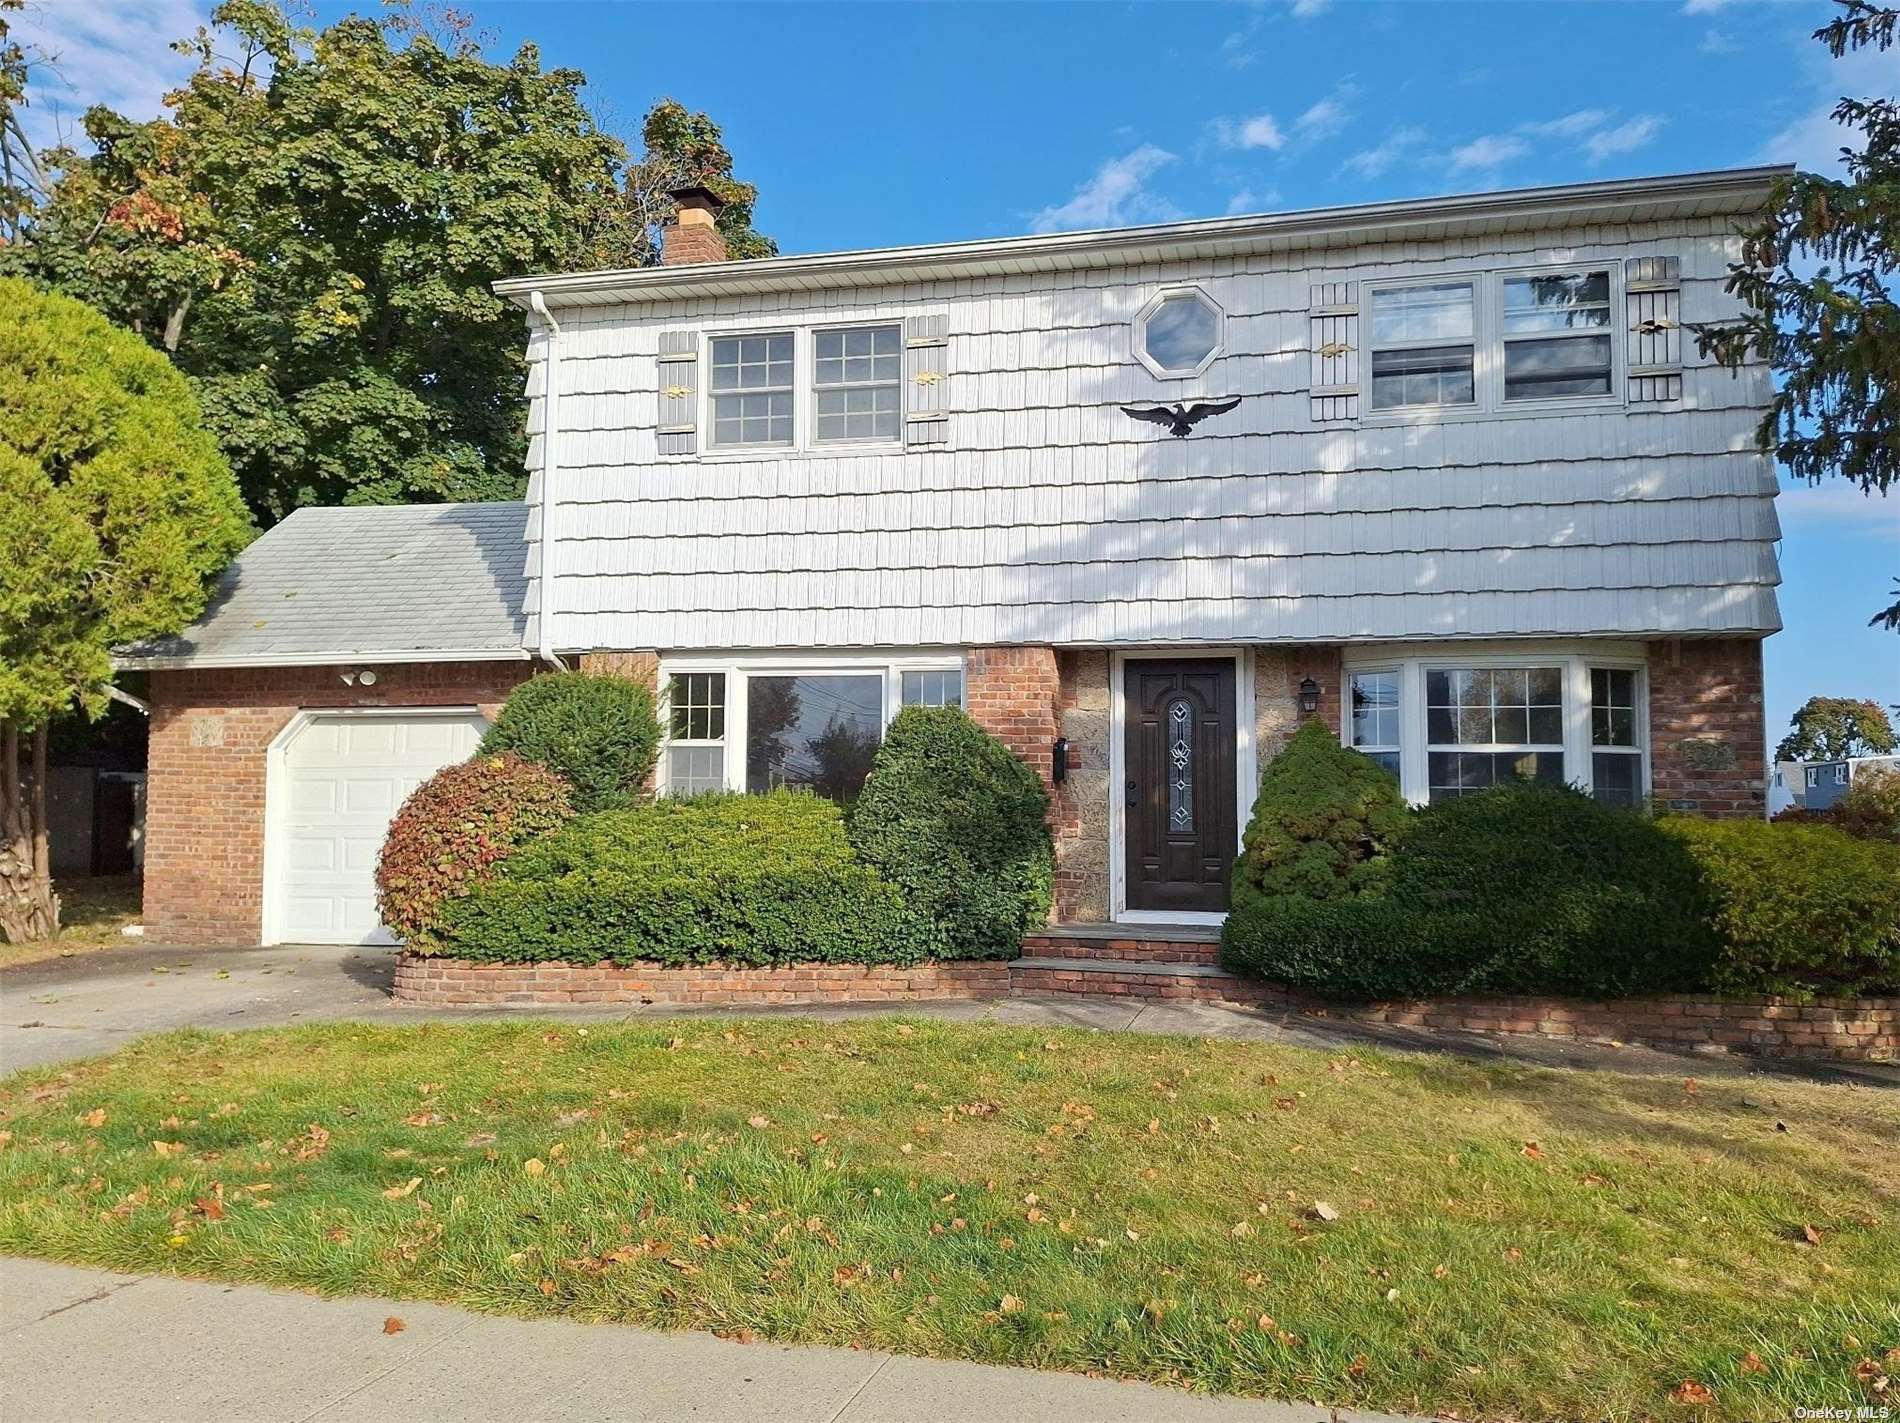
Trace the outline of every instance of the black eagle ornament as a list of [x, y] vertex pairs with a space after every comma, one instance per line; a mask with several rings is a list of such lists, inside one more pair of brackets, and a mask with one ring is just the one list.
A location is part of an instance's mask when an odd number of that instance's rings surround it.
[[1227, 413], [1238, 406], [1242, 397], [1230, 397], [1226, 399], [1185, 403], [1120, 406], [1124, 413], [1136, 419], [1166, 426], [1169, 433], [1177, 437], [1186, 437], [1195, 425], [1210, 416]]

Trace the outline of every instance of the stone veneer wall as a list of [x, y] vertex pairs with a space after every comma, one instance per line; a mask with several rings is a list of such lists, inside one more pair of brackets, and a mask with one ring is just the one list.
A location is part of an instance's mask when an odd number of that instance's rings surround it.
[[1762, 817], [1766, 812], [1766, 742], [1761, 641], [1757, 639], [1700, 639], [1653, 642], [1648, 646], [1648, 670], [1652, 790], [1655, 799], [1666, 809], [1724, 818]]
[[527, 660], [489, 662], [378, 664], [375, 686], [345, 685], [342, 666], [155, 671], [151, 683], [143, 916], [148, 942], [205, 946], [256, 945], [261, 935], [267, 750], [277, 735], [299, 710], [386, 707], [477, 706], [491, 718], [508, 692], [533, 671]]

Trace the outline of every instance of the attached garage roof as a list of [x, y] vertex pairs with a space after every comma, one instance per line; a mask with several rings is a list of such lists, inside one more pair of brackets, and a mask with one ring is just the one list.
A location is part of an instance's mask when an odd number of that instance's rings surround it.
[[243, 667], [355, 661], [424, 661], [524, 658], [524, 504], [496, 503], [299, 509], [248, 547], [228, 569], [202, 618], [175, 636], [120, 648], [114, 662], [126, 669]]

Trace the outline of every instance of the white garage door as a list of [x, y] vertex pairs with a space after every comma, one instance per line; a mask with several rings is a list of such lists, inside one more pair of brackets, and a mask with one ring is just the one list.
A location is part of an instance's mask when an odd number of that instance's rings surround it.
[[315, 716], [284, 746], [271, 809], [274, 941], [292, 943], [391, 943], [377, 916], [374, 871], [388, 825], [407, 795], [437, 770], [472, 755], [488, 724], [477, 712], [462, 711], [365, 716]]

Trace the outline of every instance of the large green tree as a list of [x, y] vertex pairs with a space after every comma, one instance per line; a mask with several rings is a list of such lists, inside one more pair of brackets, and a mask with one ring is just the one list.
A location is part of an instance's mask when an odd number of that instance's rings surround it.
[[1811, 697], [1790, 719], [1791, 730], [1776, 747], [1776, 760], [1825, 761], [1892, 753], [1896, 746], [1896, 736], [1885, 710], [1877, 703], [1868, 699]]
[[0, 940], [17, 941], [48, 936], [57, 929], [58, 905], [50, 884], [45, 797], [48, 726], [75, 707], [95, 716], [103, 710], [112, 673], [109, 649], [121, 643], [176, 631], [201, 612], [215, 576], [248, 539], [251, 526], [230, 470], [207, 430], [185, 378], [145, 342], [74, 299], [41, 292], [18, 279], [0, 278]]
[[455, 19], [429, 24], [401, 6], [375, 19], [347, 18], [318, 31], [293, 26], [275, 0], [223, 0], [189, 48], [199, 63], [160, 120], [138, 124], [98, 107], [84, 117], [90, 151], [49, 155], [57, 176], [6, 262], [39, 281], [78, 296], [145, 335], [194, 379], [204, 411], [259, 518], [272, 522], [300, 505], [506, 498], [519, 495], [526, 446], [520, 313], [491, 293], [495, 279], [535, 271], [644, 264], [656, 258], [656, 227], [672, 210], [655, 184], [700, 181], [732, 202], [722, 219], [737, 256], [772, 250], [749, 226], [754, 190], [735, 181], [716, 124], [673, 103], [658, 104], [647, 120], [648, 153], [628, 169], [626, 147], [589, 116], [578, 70], [544, 68], [532, 44], [497, 64]]
[[[1900, 103], [1889, 96], [1841, 99], [1832, 116], [1858, 143], [1842, 147], [1844, 178], [1801, 172], [1778, 184], [1766, 216], [1746, 236], [1742, 262], [1732, 266], [1728, 286], [1750, 309], [1742, 320], [1695, 327], [1702, 350], [1731, 366], [1766, 360], [1777, 375], [1777, 389], [1758, 436], [1792, 474], [1813, 484], [1838, 474], [1870, 493], [1888, 494], [1900, 473], [1900, 312], [1895, 309], [1895, 283], [1900, 274]], [[1888, 50], [1894, 43], [1900, 10], [1865, 0], [1837, 0], [1841, 13], [1814, 35], [1837, 58], [1854, 49]], [[1900, 630], [1900, 599], [1871, 620]]]

